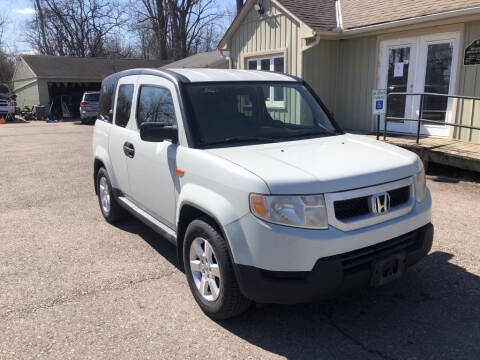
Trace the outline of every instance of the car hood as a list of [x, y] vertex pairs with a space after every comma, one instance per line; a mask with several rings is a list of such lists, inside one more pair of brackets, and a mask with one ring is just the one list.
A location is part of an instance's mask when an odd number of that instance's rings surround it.
[[272, 194], [306, 194], [336, 192], [388, 182], [411, 176], [420, 170], [420, 163], [417, 155], [404, 149], [358, 135], [345, 134], [337, 136], [257, 145], [241, 146], [211, 149], [207, 151], [242, 167], [262, 178], [269, 188]]

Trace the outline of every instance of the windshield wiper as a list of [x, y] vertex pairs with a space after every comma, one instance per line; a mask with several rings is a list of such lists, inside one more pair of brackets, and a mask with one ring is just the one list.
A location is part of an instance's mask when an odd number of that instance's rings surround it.
[[268, 137], [244, 136], [238, 136], [234, 137], [228, 137], [222, 140], [211, 142], [201, 143], [198, 145], [202, 146], [206, 146], [224, 144], [238, 143], [245, 142], [266, 142], [271, 143], [276, 142], [278, 141], [273, 138]]
[[301, 132], [293, 134], [276, 136], [275, 138], [277, 139], [290, 138], [300, 137], [313, 136], [319, 136], [317, 135], [326, 136], [330, 136], [335, 134], [330, 132], [324, 131], [311, 131], [309, 132]]

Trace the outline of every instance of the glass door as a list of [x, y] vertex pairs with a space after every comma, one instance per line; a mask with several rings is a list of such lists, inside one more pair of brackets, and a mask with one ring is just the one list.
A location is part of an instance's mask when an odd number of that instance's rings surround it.
[[[400, 39], [402, 40], [386, 41], [381, 43], [381, 60], [379, 78], [379, 88], [386, 88], [388, 94], [397, 93], [411, 92], [414, 86], [416, 42], [415, 39]], [[411, 117], [412, 111], [412, 103], [413, 99], [409, 96], [401, 95], [388, 95], [387, 117], [399, 118], [396, 121], [389, 120], [387, 131], [410, 133], [412, 126], [410, 122], [402, 119]], [[383, 131], [383, 121], [381, 127]]]
[[[445, 34], [421, 37], [420, 41], [421, 51], [419, 55], [420, 73], [416, 88], [418, 92], [444, 94], [454, 94], [456, 72], [458, 57], [458, 34]], [[422, 118], [444, 123], [452, 121], [452, 106], [453, 100], [445, 97], [431, 96], [424, 97]], [[450, 127], [441, 124], [433, 123], [425, 123], [421, 127], [421, 133], [425, 135], [448, 136], [450, 133]], [[416, 116], [418, 116], [420, 104], [420, 99], [416, 99]]]

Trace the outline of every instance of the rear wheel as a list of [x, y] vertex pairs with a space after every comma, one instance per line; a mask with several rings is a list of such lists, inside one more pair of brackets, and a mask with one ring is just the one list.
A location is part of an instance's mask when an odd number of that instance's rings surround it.
[[109, 223], [113, 223], [125, 218], [126, 212], [118, 203], [116, 199], [113, 195], [112, 187], [110, 181], [108, 174], [105, 168], [101, 167], [99, 170], [96, 177], [98, 198], [101, 211], [104, 217]]
[[212, 225], [208, 219], [196, 219], [190, 223], [186, 230], [183, 248], [183, 254], [186, 277], [193, 295], [196, 301], [205, 314], [216, 319], [226, 319], [238, 315], [248, 309], [251, 304], [250, 300], [244, 297], [240, 290], [235, 276], [225, 240]]

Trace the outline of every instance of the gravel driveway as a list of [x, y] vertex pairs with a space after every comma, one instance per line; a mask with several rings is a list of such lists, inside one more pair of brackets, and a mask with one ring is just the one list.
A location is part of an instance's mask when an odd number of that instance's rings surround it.
[[398, 281], [376, 290], [317, 304], [293, 306], [259, 306], [233, 321], [221, 323], [210, 320], [199, 310], [190, 294], [184, 275], [177, 267], [174, 247], [136, 220], [130, 220], [116, 227], [103, 221], [93, 190], [91, 144], [93, 127], [69, 123], [55, 124], [32, 123], [0, 125], [0, 359], [48, 358], [142, 359], [175, 358], [202, 359], [245, 358], [367, 359], [478, 359], [480, 355], [480, 183], [430, 177], [428, 183], [434, 198], [433, 220], [436, 234], [431, 254]]

